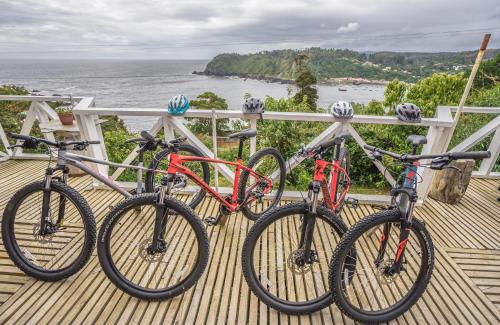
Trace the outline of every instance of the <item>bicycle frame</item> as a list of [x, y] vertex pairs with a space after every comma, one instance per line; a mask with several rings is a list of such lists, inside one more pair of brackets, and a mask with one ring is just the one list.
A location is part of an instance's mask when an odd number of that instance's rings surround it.
[[[242, 170], [248, 171], [250, 175], [256, 178], [267, 180], [267, 184], [263, 194], [268, 194], [272, 188], [273, 180], [258, 173], [242, 164], [242, 159], [238, 158], [236, 162], [221, 160], [213, 158], [180, 155], [174, 152], [170, 154], [168, 167], [166, 173], [170, 175], [174, 175], [178, 173], [187, 176], [215, 198], [231, 212], [236, 212], [243, 202], [238, 202], [238, 190], [240, 183], [240, 175]], [[231, 201], [227, 201], [223, 196], [213, 189], [197, 175], [183, 164], [187, 162], [196, 162], [196, 161], [212, 163], [220, 163], [231, 166], [235, 166], [235, 177], [232, 189], [231, 197]], [[249, 189], [251, 190], [257, 186], [257, 182]]]
[[[385, 272], [389, 275], [400, 272], [402, 264], [404, 260], [404, 254], [408, 240], [410, 234], [414, 207], [418, 198], [417, 195], [417, 168], [420, 166], [419, 162], [413, 162], [412, 164], [407, 166], [401, 175], [403, 177], [399, 187], [395, 188], [391, 191], [392, 199], [392, 205], [398, 208], [401, 214], [401, 229], [396, 256], [392, 264]], [[385, 254], [388, 239], [391, 228], [391, 224], [385, 224], [380, 239], [380, 245], [378, 255], [374, 261], [377, 267], [379, 266], [383, 259]]]
[[[341, 206], [343, 202], [351, 184], [350, 178], [347, 172], [344, 168], [340, 166], [340, 162], [336, 159], [332, 162], [327, 161], [318, 159], [316, 162], [315, 173], [314, 171], [313, 181], [319, 182], [321, 187], [324, 201], [325, 204], [330, 210], [335, 211]], [[337, 201], [337, 182], [339, 178], [339, 173], [343, 173], [347, 178], [347, 186], [343, 190], [340, 196]], [[331, 177], [330, 190], [328, 187], [328, 182], [325, 173], [325, 169], [330, 167], [330, 173]]]
[[84, 161], [104, 165], [115, 167], [129, 168], [134, 169], [141, 171], [145, 171], [150, 170], [142, 166], [138, 166], [123, 164], [119, 164], [86, 156], [67, 152], [67, 150], [57, 150], [57, 157], [56, 166], [55, 170], [64, 170], [68, 164], [78, 168], [99, 181], [128, 198], [133, 196], [125, 190], [118, 184], [112, 180], [108, 177], [96, 171], [83, 163]]

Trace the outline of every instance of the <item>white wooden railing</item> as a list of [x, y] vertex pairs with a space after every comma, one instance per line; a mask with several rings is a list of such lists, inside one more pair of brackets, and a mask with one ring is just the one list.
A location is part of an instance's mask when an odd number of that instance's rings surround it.
[[[240, 111], [232, 110], [201, 110], [191, 109], [182, 117], [169, 116], [165, 108], [110, 108], [94, 107], [94, 97], [72, 97], [77, 103], [73, 111], [80, 131], [81, 137], [87, 139], [101, 139], [101, 145], [91, 145], [89, 149], [89, 155], [99, 159], [108, 159], [99, 122], [99, 116], [107, 115], [128, 116], [156, 116], [157, 120], [149, 131], [155, 135], [163, 128], [166, 140], [172, 139], [175, 132], [188, 138], [189, 142], [210, 157], [215, 157], [217, 150], [217, 134], [213, 133], [213, 146], [212, 150], [205, 146], [185, 125], [185, 117], [212, 119], [213, 123], [216, 119], [227, 118], [248, 120], [252, 128], [257, 128], [257, 121], [261, 116], [244, 114]], [[362, 147], [366, 142], [370, 143], [370, 139], [363, 139], [353, 127], [352, 123], [403, 125], [416, 125], [402, 122], [391, 116], [380, 116], [356, 115], [349, 121], [338, 120], [328, 114], [323, 113], [267, 112], [262, 115], [263, 120], [311, 121], [324, 122], [331, 122], [331, 125], [313, 139], [307, 146], [312, 146], [328, 139], [341, 132], [349, 132], [357, 143]], [[439, 106], [435, 118], [423, 118], [420, 125], [428, 128], [427, 138], [428, 142], [423, 149], [423, 153], [445, 152], [452, 137], [454, 123], [452, 113], [457, 108], [446, 106]], [[473, 175], [483, 177], [500, 177], [500, 173], [492, 171], [500, 150], [500, 116], [496, 116], [493, 120], [452, 150], [457, 151], [465, 151], [494, 132], [494, 136], [489, 149], [492, 153], [492, 157], [483, 161], [478, 171]], [[45, 103], [49, 101], [57, 101], [70, 98], [60, 97], [34, 96], [0, 96], [0, 100], [28, 100], [32, 102], [21, 130], [21, 134], [29, 134], [35, 119], [42, 121], [49, 119], [55, 119], [58, 115]], [[422, 200], [426, 198], [427, 193], [434, 171], [427, 169], [420, 171], [423, 181], [419, 188], [419, 195]], [[465, 113], [483, 113], [500, 114], [500, 108], [471, 108], [465, 108]], [[10, 158], [31, 158], [36, 156], [30, 154], [26, 154], [19, 150], [13, 152], [9, 150], [1, 155]], [[226, 165], [217, 165], [217, 172], [232, 182], [234, 174]], [[364, 202], [385, 201], [388, 197], [382, 196], [364, 195], [356, 196]], [[384, 172], [385, 168], [381, 163], [375, 162], [376, 166], [391, 185], [395, 180], [388, 174]], [[135, 148], [124, 161], [125, 164], [132, 162], [137, 154]], [[291, 158], [287, 163], [287, 169], [293, 169], [300, 161]], [[256, 138], [252, 138], [250, 142], [250, 152], [254, 153], [257, 147]], [[103, 165], [96, 166], [101, 174], [108, 175], [108, 167]], [[124, 170], [118, 169], [110, 177], [116, 180]], [[0, 124], [0, 137], [3, 143], [8, 143]], [[288, 193], [289, 197], [298, 196], [298, 193]], [[54, 137], [51, 133], [45, 137]]]

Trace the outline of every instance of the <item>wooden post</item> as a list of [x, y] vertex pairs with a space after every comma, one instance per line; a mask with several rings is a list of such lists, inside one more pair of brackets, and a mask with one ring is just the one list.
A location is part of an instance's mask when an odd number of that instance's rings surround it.
[[481, 45], [474, 64], [463, 94], [461, 98], [460, 103], [454, 117], [455, 127], [454, 125], [453, 130], [455, 128], [460, 116], [471, 88], [481, 62], [490, 39], [491, 34], [485, 34]]

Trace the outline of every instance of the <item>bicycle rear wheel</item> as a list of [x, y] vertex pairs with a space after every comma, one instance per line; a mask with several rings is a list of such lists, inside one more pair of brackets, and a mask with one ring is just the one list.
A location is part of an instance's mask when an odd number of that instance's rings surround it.
[[326, 307], [332, 303], [332, 298], [328, 285], [328, 265], [332, 254], [332, 250], [347, 230], [347, 226], [330, 210], [324, 207], [318, 207], [311, 247], [316, 258], [313, 263], [301, 263], [300, 259], [304, 251], [299, 245], [301, 230], [305, 222], [304, 215], [308, 210], [308, 205], [304, 203], [292, 203], [276, 208], [260, 218], [250, 230], [244, 242], [242, 253], [242, 267], [245, 278], [252, 292], [261, 300], [269, 306], [279, 311], [289, 314], [304, 314], [311, 313]]
[[46, 281], [57, 281], [68, 277], [79, 271], [89, 259], [94, 248], [96, 233], [96, 227], [91, 208], [82, 196], [76, 191], [64, 183], [53, 181], [49, 190], [47, 219], [45, 221], [45, 231], [41, 230], [42, 211], [45, 181], [39, 181], [27, 185], [16, 192], [7, 205], [3, 214], [2, 227], [2, 236], [5, 248], [12, 261], [25, 273], [38, 279]]
[[[160, 173], [155, 173], [154, 170], [158, 170], [167, 171], [169, 163], [168, 155], [172, 152], [171, 149], [164, 149], [156, 154], [150, 164], [146, 173], [145, 187], [147, 193], [153, 193], [158, 187], [164, 174]], [[186, 176], [179, 174], [175, 176], [171, 195], [181, 194], [183, 192], [187, 191], [190, 195], [186, 202], [194, 210], [201, 202], [206, 194], [205, 190]], [[191, 170], [203, 180], [206, 184], [210, 184], [210, 169], [208, 163], [200, 161], [194, 161], [182, 164]], [[178, 154], [188, 156], [204, 157], [203, 153], [193, 146], [186, 144], [181, 144], [179, 148]]]
[[268, 184], [258, 182], [263, 180], [252, 176], [248, 170], [241, 171], [238, 193], [240, 202], [248, 201], [242, 204], [241, 209], [242, 213], [248, 218], [252, 220], [256, 220], [265, 213], [278, 205], [284, 190], [286, 177], [286, 171], [284, 159], [279, 151], [273, 148], [265, 148], [260, 150], [250, 157], [247, 167], [254, 170], [258, 174], [273, 180], [272, 188], [269, 193], [263, 195], [262, 190]]
[[[414, 218], [412, 222], [412, 229], [406, 245], [402, 269], [393, 275], [389, 275], [385, 272], [392, 264], [398, 251], [400, 227], [400, 212], [395, 208], [370, 215], [357, 222], [344, 236], [335, 250], [330, 264], [329, 283], [335, 301], [340, 310], [354, 320], [365, 323], [383, 323], [394, 319], [406, 312], [420, 297], [426, 288], [431, 277], [434, 263], [434, 251], [431, 237], [422, 222]], [[391, 226], [385, 253], [381, 262], [377, 265], [375, 261], [377, 257], [383, 232], [383, 227], [387, 224]], [[354, 265], [349, 257], [349, 252], [355, 249], [357, 259]], [[347, 274], [347, 267], [352, 267]]]
[[160, 250], [151, 251], [153, 234], [156, 217], [156, 200], [157, 194], [149, 193], [135, 196], [122, 202], [113, 209], [104, 221], [98, 236], [98, 254], [101, 265], [108, 278], [119, 288], [125, 292], [138, 298], [150, 300], [158, 300], [171, 298], [184, 292], [194, 285], [202, 274], [208, 262], [209, 250], [209, 244], [206, 231], [200, 220], [195, 214], [193, 210], [179, 200], [166, 196], [165, 201], [167, 212], [164, 217]]

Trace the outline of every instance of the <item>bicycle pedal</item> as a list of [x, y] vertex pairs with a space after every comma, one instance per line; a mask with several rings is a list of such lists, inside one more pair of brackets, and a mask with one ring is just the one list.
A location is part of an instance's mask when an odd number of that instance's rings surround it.
[[206, 217], [204, 220], [204, 222], [210, 226], [216, 226], [218, 222], [218, 219], [214, 217]]
[[357, 209], [359, 206], [359, 200], [354, 198], [347, 198], [345, 202], [346, 202], [346, 203], [350, 208]]

